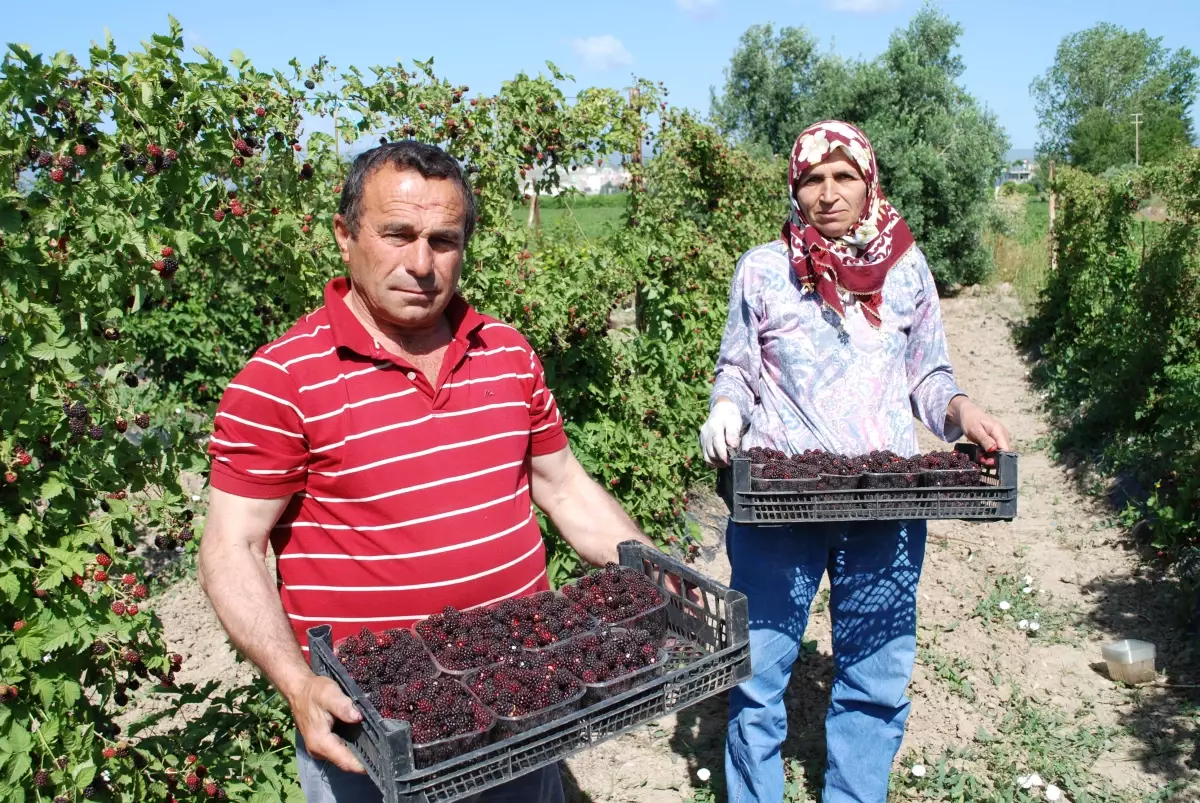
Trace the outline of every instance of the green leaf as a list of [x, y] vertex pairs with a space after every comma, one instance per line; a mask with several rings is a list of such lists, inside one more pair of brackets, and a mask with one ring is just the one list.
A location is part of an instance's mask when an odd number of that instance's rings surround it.
[[51, 475], [42, 485], [38, 494], [44, 499], [49, 501], [61, 494], [66, 487], [55, 475]]
[[244, 68], [248, 60], [244, 53], [239, 49], [235, 48], [231, 54], [231, 62], [240, 69]]
[[41, 343], [33, 346], [28, 350], [29, 356], [40, 360], [54, 360], [58, 355], [58, 351], [54, 346], [47, 343]]

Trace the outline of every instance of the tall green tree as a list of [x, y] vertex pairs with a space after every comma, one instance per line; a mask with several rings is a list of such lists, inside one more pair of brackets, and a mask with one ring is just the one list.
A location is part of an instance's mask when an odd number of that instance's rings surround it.
[[964, 68], [956, 49], [962, 28], [928, 6], [892, 35], [886, 50], [874, 60], [849, 60], [819, 51], [812, 35], [802, 28], [783, 28], [776, 35], [768, 25], [753, 26], [745, 32], [726, 72], [723, 94], [713, 93], [713, 116], [719, 127], [743, 141], [778, 154], [788, 154], [798, 133], [814, 121], [831, 118], [845, 120], [861, 127], [875, 146], [885, 192], [907, 219], [940, 284], [975, 283], [985, 278], [991, 267], [990, 253], [982, 244], [982, 233], [994, 178], [1002, 169], [1008, 142], [996, 119], [958, 84]]
[[1197, 72], [1200, 62], [1187, 48], [1171, 50], [1142, 30], [1132, 32], [1106, 22], [1065, 37], [1058, 47], [1054, 64], [1030, 85], [1037, 106], [1041, 136], [1038, 149], [1041, 156], [1060, 159], [1093, 173], [1135, 162], [1135, 128], [1131, 115], [1141, 113], [1140, 148], [1142, 164], [1161, 163], [1192, 142], [1194, 134], [1189, 114], [1197, 93]]

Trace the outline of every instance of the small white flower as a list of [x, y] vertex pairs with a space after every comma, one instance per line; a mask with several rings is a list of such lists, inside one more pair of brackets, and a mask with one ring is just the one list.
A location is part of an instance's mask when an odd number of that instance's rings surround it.
[[1051, 783], [1046, 786], [1044, 793], [1045, 799], [1052, 802], [1061, 800], [1062, 796], [1062, 792], [1056, 785]]
[[1042, 786], [1044, 783], [1038, 774], [1034, 773], [1026, 776], [1019, 776], [1017, 780], [1018, 785], [1025, 790]]
[[196, 501], [200, 501], [201, 497], [197, 494], [193, 494], [190, 499], [195, 502]]
[[924, 777], [926, 770], [925, 766], [922, 764], [914, 764], [911, 769], [911, 774], [915, 777]]
[[706, 768], [701, 768], [697, 770], [697, 778], [702, 782], [706, 782], [710, 779], [711, 775], [710, 771]]
[[1011, 605], [1007, 600], [1002, 600], [998, 606], [1000, 610], [1006, 610], [1010, 609]]
[[1030, 625], [1029, 620], [1023, 619], [1018, 622], [1018, 627], [1023, 630], [1027, 629]]
[[1040, 624], [1035, 621], [1030, 623], [1029, 628], [1032, 631], [1036, 631], [1040, 629]]
[[179, 415], [183, 412], [182, 408], [177, 407], [176, 409], [175, 407], [175, 414]]
[[1031, 586], [1025, 586], [1022, 590], [1023, 595], [1024, 594], [1030, 594], [1033, 590]]

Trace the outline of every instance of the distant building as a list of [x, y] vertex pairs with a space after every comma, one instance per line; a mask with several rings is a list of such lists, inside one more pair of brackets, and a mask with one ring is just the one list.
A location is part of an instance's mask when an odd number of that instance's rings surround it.
[[1009, 182], [1020, 183], [1027, 183], [1032, 180], [1034, 171], [1036, 167], [1036, 163], [1029, 160], [1018, 160], [1006, 168], [1002, 174], [1000, 180], [1001, 184]]
[[[629, 172], [619, 167], [607, 165], [600, 167], [586, 165], [574, 171], [568, 170], [560, 170], [560, 185], [548, 193], [552, 195], [557, 195], [569, 189], [574, 189], [585, 195], [600, 195], [611, 194], [623, 191], [627, 186], [630, 176]], [[527, 175], [521, 184], [527, 184], [530, 178], [538, 179], [542, 178], [541, 168], [536, 168], [532, 176]]]

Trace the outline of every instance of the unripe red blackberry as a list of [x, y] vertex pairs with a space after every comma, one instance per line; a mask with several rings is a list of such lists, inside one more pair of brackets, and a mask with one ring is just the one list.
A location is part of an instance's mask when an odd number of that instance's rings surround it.
[[212, 215], [213, 219], [217, 222], [221, 222], [225, 217], [225, 211], [222, 209], [216, 209]]
[[75, 146], [74, 151], [75, 156], [80, 157], [86, 157], [88, 153], [88, 149], [86, 145], [80, 144]]
[[165, 153], [165, 158], [173, 162], [178, 160], [178, 154], [176, 150], [172, 149], [168, 149]]
[[101, 553], [97, 555], [96, 560], [97, 564], [103, 567], [111, 566], [112, 560], [107, 554]]
[[160, 252], [161, 256], [165, 258], [173, 256], [174, 252], [173, 248], [169, 246], [164, 246]]
[[129, 616], [136, 616], [139, 612], [139, 607], [135, 604], [129, 604], [126, 609], [126, 614]]
[[18, 632], [23, 629], [26, 625], [26, 620], [18, 620], [13, 623], [12, 628], [13, 632]]
[[17, 474], [11, 471], [7, 471], [4, 475], [4, 479], [6, 483], [11, 484], [15, 484], [18, 480]]
[[136, 425], [140, 428], [145, 429], [150, 426], [150, 418], [148, 414], [140, 413], [136, 415], [134, 420]]
[[215, 797], [218, 795], [219, 789], [218, 785], [214, 782], [211, 781], [206, 784], [204, 788], [206, 794], [210, 797]]
[[135, 585], [137, 583], [137, 579], [135, 575], [131, 573], [126, 573], [122, 578], [122, 584], [129, 586]]
[[163, 149], [157, 144], [151, 144], [147, 146], [147, 152], [151, 158], [163, 157]]
[[111, 759], [116, 756], [116, 752], [114, 748], [110, 747], [105, 747], [102, 751], [102, 756], [106, 759]]
[[138, 599], [144, 599], [148, 597], [148, 589], [146, 585], [142, 584], [137, 584], [133, 590], [133, 596]]
[[136, 664], [140, 662], [141, 658], [138, 652], [130, 648], [123, 653], [123, 659], [129, 663]]
[[266, 116], [266, 110], [263, 106], [258, 106], [255, 110], [255, 115], [261, 117]]
[[194, 773], [189, 773], [185, 779], [185, 783], [188, 789], [193, 792], [199, 789], [201, 782], [200, 778]]
[[50, 173], [51, 180], [57, 183], [62, 183], [65, 178], [65, 173], [63, 169], [59, 168], [53, 168]]
[[101, 583], [106, 582], [109, 578], [108, 573], [102, 569], [96, 571], [93, 576], [94, 580]]
[[73, 158], [68, 155], [64, 154], [56, 157], [54, 161], [56, 166], [67, 170], [72, 169], [75, 165]]
[[244, 165], [244, 159], [240, 156], [236, 156], [232, 161], [234, 166], [241, 169]]
[[22, 451], [17, 454], [15, 461], [18, 465], [24, 467], [30, 465], [32, 458], [27, 452]]
[[126, 606], [124, 602], [120, 600], [116, 600], [111, 604], [110, 608], [113, 613], [119, 616], [124, 614]]
[[38, 167], [44, 168], [50, 166], [53, 160], [53, 154], [44, 151], [39, 153], [37, 160]]

